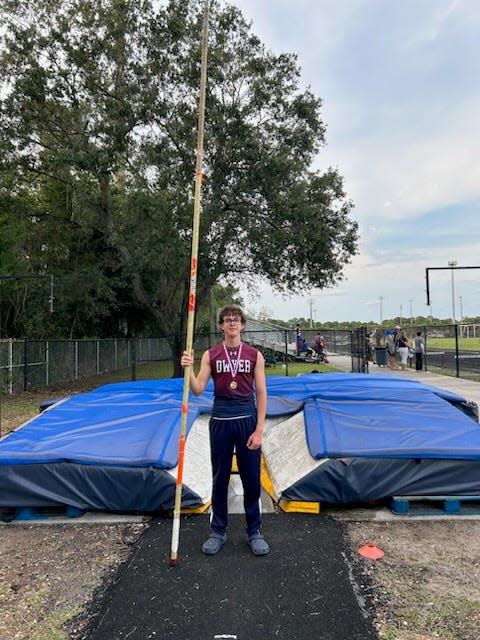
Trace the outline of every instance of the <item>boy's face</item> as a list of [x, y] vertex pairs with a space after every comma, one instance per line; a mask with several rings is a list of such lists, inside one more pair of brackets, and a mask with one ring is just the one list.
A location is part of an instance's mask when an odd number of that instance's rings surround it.
[[240, 316], [235, 314], [227, 314], [223, 319], [220, 325], [225, 335], [232, 337], [238, 335], [244, 329], [244, 325]]

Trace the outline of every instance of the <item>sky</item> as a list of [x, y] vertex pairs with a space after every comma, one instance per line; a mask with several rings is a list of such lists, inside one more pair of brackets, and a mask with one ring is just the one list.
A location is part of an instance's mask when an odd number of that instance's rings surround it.
[[[229, 0], [239, 8], [267, 49], [276, 54], [288, 52], [297, 54], [303, 89], [308, 87], [323, 101], [322, 118], [327, 127], [326, 146], [320, 151], [313, 167], [321, 171], [333, 166], [343, 176], [345, 192], [355, 205], [351, 217], [359, 223], [359, 252], [344, 269], [345, 279], [331, 290], [304, 290], [287, 299], [273, 292], [267, 283], [260, 283], [255, 293], [242, 290], [247, 313], [258, 314], [267, 309], [269, 317], [286, 320], [302, 316], [319, 322], [352, 320], [377, 322], [398, 316], [405, 319], [419, 315], [446, 318], [480, 315], [480, 269], [448, 269], [448, 262], [455, 261], [458, 267], [480, 266], [480, 12], [477, 0], [251, 0]], [[430, 307], [426, 303], [426, 268], [447, 267], [444, 271], [429, 271]]]

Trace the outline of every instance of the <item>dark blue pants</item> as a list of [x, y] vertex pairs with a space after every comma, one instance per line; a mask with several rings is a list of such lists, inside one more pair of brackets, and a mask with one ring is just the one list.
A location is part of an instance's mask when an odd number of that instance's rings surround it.
[[212, 473], [213, 477], [212, 496], [212, 509], [211, 530], [220, 533], [224, 533], [228, 523], [228, 490], [233, 454], [235, 450], [240, 477], [243, 485], [247, 535], [254, 533], [260, 529], [261, 524], [260, 501], [261, 488], [260, 483], [260, 471], [261, 449], [253, 451], [246, 447], [247, 440], [256, 427], [256, 415], [245, 418], [223, 420], [212, 417], [209, 424]]
[[423, 354], [420, 352], [419, 354], [418, 352], [415, 354], [416, 358], [416, 370], [418, 371], [423, 369]]

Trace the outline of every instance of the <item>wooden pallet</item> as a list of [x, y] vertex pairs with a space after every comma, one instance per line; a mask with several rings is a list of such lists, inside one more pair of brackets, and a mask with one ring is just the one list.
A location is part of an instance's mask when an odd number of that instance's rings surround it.
[[480, 496], [450, 496], [440, 495], [438, 496], [393, 496], [390, 501], [390, 508], [392, 512], [398, 515], [480, 515]]
[[50, 507], [32, 507], [10, 508], [0, 508], [0, 520], [5, 522], [18, 521], [24, 521], [41, 520], [59, 518], [73, 518], [80, 517], [85, 514], [85, 510], [65, 505], [66, 506]]

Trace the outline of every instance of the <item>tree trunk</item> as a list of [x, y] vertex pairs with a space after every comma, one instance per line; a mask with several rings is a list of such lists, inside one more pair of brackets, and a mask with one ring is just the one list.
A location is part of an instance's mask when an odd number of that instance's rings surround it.
[[173, 362], [173, 377], [183, 377], [184, 373], [183, 368], [180, 363], [180, 358], [182, 353], [184, 349], [184, 343], [181, 336], [177, 334], [174, 334], [170, 337], [169, 342], [172, 354]]

